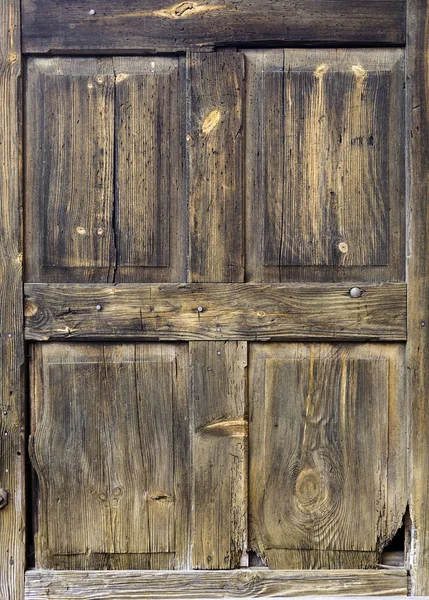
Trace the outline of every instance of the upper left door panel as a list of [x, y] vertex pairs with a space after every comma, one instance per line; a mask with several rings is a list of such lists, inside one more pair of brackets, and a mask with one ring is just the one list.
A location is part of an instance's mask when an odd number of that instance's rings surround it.
[[186, 280], [186, 202], [184, 169], [185, 61], [178, 57], [135, 57], [131, 58], [32, 58], [27, 61], [25, 105], [25, 152], [26, 282], [178, 282]]

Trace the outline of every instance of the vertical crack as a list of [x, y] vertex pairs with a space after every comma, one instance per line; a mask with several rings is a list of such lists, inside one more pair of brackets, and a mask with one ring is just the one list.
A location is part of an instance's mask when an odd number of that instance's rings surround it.
[[117, 89], [116, 91], [117, 75], [114, 63], [114, 59], [112, 58], [112, 68], [114, 79], [113, 94], [114, 112], [114, 125], [113, 130], [114, 134], [113, 147], [113, 199], [111, 220], [113, 243], [112, 255], [113, 269], [109, 269], [111, 277], [108, 278], [114, 283], [116, 283], [119, 251], [118, 246], [117, 221], [117, 204], [118, 200], [117, 177], [118, 138], [118, 125], [117, 121], [118, 117], [117, 112]]
[[285, 130], [285, 87], [286, 83], [285, 72], [285, 51], [283, 51], [282, 87], [282, 94], [281, 107], [282, 111], [281, 116], [281, 134], [283, 142], [283, 154], [282, 177], [281, 220], [281, 224], [280, 239], [278, 260], [279, 282], [282, 282], [282, 271], [281, 273], [283, 251], [284, 235], [284, 216], [285, 194], [285, 175], [286, 169], [285, 165], [286, 159], [285, 153], [286, 149]]

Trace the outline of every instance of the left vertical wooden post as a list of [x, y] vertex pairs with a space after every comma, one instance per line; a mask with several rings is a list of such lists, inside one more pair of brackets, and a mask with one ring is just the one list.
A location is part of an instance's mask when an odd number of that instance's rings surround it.
[[20, 0], [0, 0], [0, 308], [0, 423], [0, 495], [7, 496], [7, 503], [0, 511], [0, 600], [21, 600], [24, 594], [25, 544], [25, 461], [24, 426], [25, 412], [24, 389], [24, 356], [22, 292], [21, 213], [21, 128], [20, 124], [21, 70], [20, 25]]

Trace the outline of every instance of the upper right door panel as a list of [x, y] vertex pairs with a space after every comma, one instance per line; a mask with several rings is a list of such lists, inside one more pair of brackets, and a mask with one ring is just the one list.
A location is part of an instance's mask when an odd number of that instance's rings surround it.
[[256, 282], [295, 281], [401, 281], [404, 277], [404, 73], [402, 49], [281, 49], [246, 52], [246, 173], [247, 225], [246, 280]]

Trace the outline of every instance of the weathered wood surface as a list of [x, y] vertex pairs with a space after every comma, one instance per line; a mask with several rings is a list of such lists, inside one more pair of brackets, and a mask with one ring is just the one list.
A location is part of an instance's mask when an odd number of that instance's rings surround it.
[[398, 281], [404, 278], [404, 147], [403, 122], [404, 96], [403, 49], [338, 50], [286, 49], [287, 50], [246, 51], [246, 175], [247, 220], [246, 281], [339, 281], [359, 277], [374, 281]]
[[20, 4], [18, 0], [4, 0], [0, 5], [0, 228], [0, 437], [0, 487], [8, 491], [8, 504], [0, 512], [0, 597], [4, 600], [22, 600], [24, 591], [25, 545], [25, 449], [24, 432], [25, 428], [24, 373], [24, 353], [22, 312], [23, 308], [22, 287], [21, 206], [21, 161], [20, 120], [21, 110], [20, 101], [21, 93]]
[[32, 396], [31, 455], [38, 482], [38, 495], [35, 507], [35, 567], [64, 569], [119, 568], [184, 568], [188, 566], [190, 500], [187, 482], [189, 470], [188, 353], [186, 344], [129, 344], [125, 345], [47, 344], [33, 347], [31, 389]]
[[186, 241], [184, 168], [185, 138], [184, 130], [185, 72], [184, 59], [154, 57], [102, 59], [77, 58], [29, 59], [27, 71], [26, 106], [27, 119], [26, 136], [26, 280], [59, 282], [148, 281], [185, 281]]
[[188, 95], [190, 128], [187, 137], [189, 152], [189, 177], [190, 181], [189, 200], [190, 241], [189, 280], [195, 282], [243, 282], [244, 271], [243, 190], [242, 148], [244, 73], [244, 59], [242, 53], [232, 52], [215, 53], [190, 53], [188, 57]]
[[190, 359], [192, 383], [191, 394], [194, 493], [192, 562], [192, 569], [229, 569], [239, 567], [247, 557], [247, 415], [247, 342], [190, 342]]
[[205, 340], [234, 339], [239, 340], [296, 339], [306, 338], [402, 340], [406, 338], [406, 284], [361, 285], [364, 294], [359, 298], [350, 298], [350, 284], [287, 285], [219, 284], [187, 284], [175, 285], [121, 284], [117, 285], [25, 284], [26, 338], [36, 340], [85, 338], [90, 339], [119, 338]]
[[129, 58], [113, 59], [116, 85], [115, 105], [116, 155], [115, 175], [116, 191], [116, 204], [114, 229], [116, 233], [117, 267], [114, 281], [185, 281], [186, 245], [186, 208], [184, 170], [185, 152], [185, 59], [175, 57], [157, 57]]
[[68, 0], [23, 0], [23, 47], [25, 52], [42, 52], [65, 51], [76, 52], [125, 50], [130, 51], [179, 51], [195, 46], [279, 42], [299, 44], [304, 42], [350, 44], [403, 44], [405, 31], [405, 0], [356, 0], [352, 3], [347, 0], [299, 0], [295, 2], [268, 0], [262, 4], [257, 0], [212, 0], [181, 2], [138, 0], [95, 0], [85, 5]]
[[294, 344], [251, 344], [249, 360], [249, 459], [250, 466], [249, 509], [251, 547], [273, 569], [362, 568], [376, 567], [381, 549], [393, 536], [401, 525], [407, 501], [406, 460], [407, 435], [403, 424], [406, 419], [404, 388], [404, 353], [401, 345], [349, 344], [340, 345]]
[[114, 233], [111, 220], [114, 206], [114, 184], [113, 171], [114, 149], [114, 76], [111, 59], [31, 59], [27, 66], [26, 105], [27, 126], [25, 130], [26, 165], [25, 180], [26, 237], [26, 279], [37, 281], [107, 281], [115, 263]]
[[408, 303], [408, 323], [409, 335], [407, 347], [408, 390], [410, 413], [410, 443], [411, 447], [410, 462], [410, 496], [411, 540], [410, 557], [412, 584], [412, 593], [418, 595], [429, 594], [429, 514], [428, 507], [429, 485], [429, 416], [427, 408], [427, 399], [429, 395], [429, 237], [428, 233], [429, 215], [429, 145], [429, 70], [428, 66], [429, 44], [428, 32], [429, 20], [429, 4], [427, 0], [409, 0], [407, 16], [407, 156], [409, 170], [408, 209], [409, 226], [407, 276], [409, 284]]
[[405, 569], [349, 571], [280, 571], [241, 569], [232, 571], [159, 572], [113, 571], [107, 572], [45, 571], [35, 570], [26, 572], [26, 600], [46, 600], [51, 597], [57, 600], [115, 600], [125, 597], [132, 600], [179, 598], [187, 599], [224, 598], [256, 598], [271, 597], [279, 599], [293, 596], [344, 597], [357, 598], [371, 596], [407, 596], [407, 578]]

